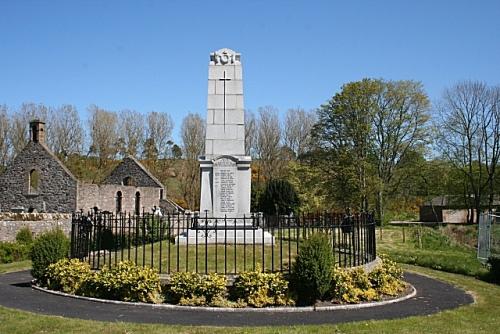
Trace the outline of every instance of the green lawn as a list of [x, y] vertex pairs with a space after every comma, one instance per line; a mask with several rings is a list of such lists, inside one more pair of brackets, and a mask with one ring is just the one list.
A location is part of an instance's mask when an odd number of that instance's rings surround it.
[[[232, 273], [247, 271], [259, 268], [269, 271], [288, 271], [289, 265], [293, 262], [299, 247], [296, 236], [296, 231], [291, 230], [281, 233], [275, 231], [276, 240], [274, 246], [259, 244], [228, 244], [208, 245], [202, 244], [203, 238], [198, 245], [179, 245], [165, 240], [142, 246], [126, 248], [99, 256], [94, 255], [90, 258], [96, 267], [101, 267], [105, 264], [112, 265], [121, 260], [130, 260], [140, 265], [144, 264], [156, 268], [162, 273], [168, 273], [180, 271], [186, 271]], [[355, 260], [344, 250], [350, 246], [347, 238], [335, 246], [335, 261], [345, 263]], [[310, 234], [313, 230], [301, 230], [300, 233]]]
[[18, 271], [30, 269], [31, 267], [31, 263], [30, 259], [25, 261], [16, 262], [4, 264], [0, 264], [0, 274], [2, 273]]
[[398, 262], [422, 266], [439, 270], [467, 275], [477, 277], [484, 277], [487, 273], [487, 269], [477, 259], [477, 254], [475, 249], [469, 246], [461, 244], [442, 236], [438, 230], [427, 227], [422, 228], [423, 234], [427, 236], [422, 238], [420, 243], [411, 235], [416, 232], [416, 228], [402, 227], [399, 226], [395, 227], [385, 227], [380, 238], [380, 230], [377, 230], [377, 252], [386, 254]]
[[342, 333], [422, 333], [430, 334], [463, 333], [497, 333], [500, 325], [500, 286], [479, 281], [471, 277], [437, 271], [421, 267], [405, 266], [405, 269], [437, 278], [451, 283], [473, 293], [476, 299], [476, 303], [453, 310], [445, 311], [431, 316], [413, 317], [398, 320], [368, 321], [338, 325], [298, 326], [251, 328], [236, 328], [177, 326], [134, 324], [117, 322], [113, 323], [68, 319], [60, 317], [39, 315], [0, 307], [0, 333], [83, 333], [87, 334], [98, 333], [220, 333]]

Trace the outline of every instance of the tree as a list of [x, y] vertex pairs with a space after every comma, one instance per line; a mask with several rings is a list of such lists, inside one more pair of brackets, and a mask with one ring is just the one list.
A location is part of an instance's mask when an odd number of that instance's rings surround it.
[[428, 135], [426, 124], [428, 118], [429, 101], [420, 83], [412, 81], [386, 81], [379, 79], [363, 79], [362, 81], [349, 83], [343, 86], [341, 91], [318, 110], [318, 122], [313, 131], [313, 137], [318, 148], [316, 162], [327, 165], [343, 193], [359, 203], [357, 207], [362, 210], [368, 210], [370, 183], [375, 186], [377, 194], [376, 207], [378, 219], [383, 222], [384, 214], [384, 194], [396, 171], [407, 153], [425, 144]]
[[182, 193], [184, 199], [190, 208], [194, 209], [199, 205], [200, 189], [200, 175], [198, 157], [203, 154], [204, 150], [205, 136], [205, 123], [199, 114], [188, 114], [183, 120], [181, 127], [182, 151], [185, 159], [183, 165], [180, 175], [180, 186]]
[[83, 151], [84, 137], [84, 131], [77, 111], [75, 107], [71, 105], [63, 105], [58, 108], [50, 108], [48, 126], [48, 144], [50, 149], [57, 155], [66, 157], [72, 154], [79, 154]]
[[376, 104], [373, 123], [374, 135], [374, 144], [372, 152], [376, 165], [379, 182], [376, 207], [379, 220], [383, 222], [384, 214], [384, 196], [385, 190], [392, 180], [396, 170], [409, 152], [416, 150], [427, 142], [429, 134], [426, 124], [429, 119], [428, 114], [430, 103], [421, 83], [412, 81], [381, 82], [381, 89], [376, 96]]
[[[38, 119], [42, 121], [47, 121], [48, 109], [44, 104], [27, 103], [23, 103], [18, 111], [14, 112], [11, 118], [10, 142], [12, 146], [14, 156], [18, 154], [26, 145], [29, 139], [29, 122], [35, 119]], [[50, 132], [50, 123], [47, 127], [47, 132]]]
[[300, 201], [296, 191], [291, 183], [286, 180], [280, 179], [274, 179], [267, 182], [265, 189], [259, 199], [259, 208], [261, 212], [270, 215], [277, 214], [284, 215], [288, 215], [297, 210], [300, 204]]
[[157, 153], [159, 159], [164, 159], [168, 157], [169, 147], [166, 143], [171, 140], [172, 129], [174, 125], [173, 121], [169, 114], [162, 112], [157, 112], [153, 111], [148, 114], [147, 119], [147, 129], [146, 138], [150, 140], [150, 143], [154, 144], [155, 150]]
[[263, 176], [267, 180], [280, 177], [284, 166], [281, 157], [281, 141], [282, 131], [277, 109], [271, 106], [267, 106], [259, 108], [259, 117], [257, 125], [257, 129], [256, 152], [259, 159]]
[[314, 126], [312, 135], [318, 149], [313, 160], [317, 165], [322, 165], [327, 175], [331, 176], [340, 196], [335, 196], [337, 201], [345, 207], [355, 206], [360, 210], [368, 210], [368, 183], [369, 155], [372, 144], [372, 135], [377, 93], [381, 91], [382, 82], [378, 80], [365, 79], [358, 82], [352, 82], [344, 85], [340, 93], [336, 94], [332, 99], [318, 109], [318, 123]]
[[246, 155], [254, 157], [255, 155], [255, 145], [257, 134], [256, 120], [254, 113], [249, 110], [245, 110], [245, 152]]
[[117, 126], [118, 122], [116, 113], [102, 109], [95, 105], [89, 107], [90, 118], [89, 121], [89, 130], [91, 142], [90, 152], [96, 154], [99, 159], [99, 167], [105, 166], [109, 159], [111, 159], [115, 157], [118, 151], [117, 146], [119, 139]]
[[[466, 182], [464, 186], [464, 198], [467, 203], [476, 210], [476, 223], [478, 220], [485, 195], [487, 195], [490, 209], [493, 203], [496, 169], [498, 165], [500, 153], [500, 87], [489, 87], [484, 83], [472, 81], [467, 81], [458, 83], [444, 92], [442, 100], [438, 107], [440, 113], [438, 131], [438, 148], [445, 158], [452, 163], [455, 168], [461, 172]], [[469, 222], [473, 221], [471, 216]]]
[[118, 125], [119, 131], [124, 146], [121, 149], [121, 153], [123, 156], [128, 155], [137, 156], [138, 153], [144, 145], [145, 131], [145, 123], [144, 116], [140, 113], [136, 111], [132, 110], [124, 110], [120, 113], [119, 126]]
[[311, 145], [311, 131], [316, 121], [315, 113], [311, 112], [307, 112], [301, 108], [297, 108], [293, 109], [289, 109], [286, 114], [284, 130], [284, 144], [294, 152], [295, 157], [299, 157], [308, 151]]
[[173, 144], [172, 149], [172, 158], [176, 160], [178, 160], [182, 158], [182, 149], [177, 144]]
[[5, 167], [10, 159], [11, 145], [9, 138], [9, 132], [10, 124], [9, 117], [7, 111], [7, 106], [4, 105], [0, 105], [0, 171]]

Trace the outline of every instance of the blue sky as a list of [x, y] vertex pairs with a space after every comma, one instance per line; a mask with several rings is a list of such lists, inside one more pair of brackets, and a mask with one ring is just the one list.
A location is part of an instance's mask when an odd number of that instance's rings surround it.
[[168, 112], [172, 115], [178, 132], [183, 117], [189, 112], [198, 112], [205, 118], [209, 53], [226, 46], [242, 53], [246, 108], [256, 111], [259, 106], [274, 105], [283, 114], [291, 107], [316, 108], [337, 92], [344, 83], [368, 77], [398, 80], [409, 79], [421, 81], [433, 101], [437, 100], [445, 88], [460, 80], [480, 80], [492, 85], [500, 84], [500, 1], [368, 1], [148, 1], [26, 1], [0, 0], [0, 104], [16, 107], [23, 102], [39, 102], [48, 105], [74, 104], [86, 120], [86, 108], [92, 103], [109, 110], [133, 109], [145, 113], [152, 110]]

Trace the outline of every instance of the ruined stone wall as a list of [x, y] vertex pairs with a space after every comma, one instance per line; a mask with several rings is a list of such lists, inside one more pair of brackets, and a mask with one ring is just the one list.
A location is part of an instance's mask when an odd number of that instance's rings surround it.
[[[20, 152], [4, 173], [0, 175], [0, 209], [3, 211], [8, 211], [16, 207], [22, 207], [26, 210], [33, 209], [39, 212], [51, 212], [68, 213], [75, 210], [77, 202], [77, 181], [42, 144], [34, 142], [29, 142], [22, 152]], [[29, 184], [29, 175], [32, 170], [38, 171], [39, 175], [39, 182], [38, 191], [30, 191]]]
[[78, 202], [76, 208], [78, 211], [82, 210], [85, 212], [89, 211], [92, 207], [100, 207], [99, 185], [95, 184], [85, 183], [79, 183], [78, 188]]
[[135, 205], [136, 193], [139, 192], [140, 196], [140, 201], [141, 213], [143, 209], [148, 213], [155, 206], [159, 207], [160, 203], [160, 188], [127, 186], [104, 184], [105, 185], [84, 184], [80, 184], [78, 194], [78, 210], [88, 211], [94, 207], [97, 207], [101, 210], [105, 211], [116, 212], [117, 196], [118, 191], [120, 191], [122, 195], [122, 212], [127, 212], [134, 213], [135, 209]]
[[112, 172], [103, 182], [103, 184], [107, 184], [122, 185], [123, 181], [126, 177], [131, 177], [135, 184], [133, 185], [140, 187], [159, 187], [158, 183], [146, 172], [140, 167], [136, 161], [129, 157], [126, 157]]

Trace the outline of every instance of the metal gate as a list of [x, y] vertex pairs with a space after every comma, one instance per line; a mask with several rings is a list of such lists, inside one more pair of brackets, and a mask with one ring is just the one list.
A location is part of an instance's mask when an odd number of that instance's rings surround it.
[[482, 213], [479, 218], [478, 235], [478, 253], [477, 257], [481, 262], [486, 263], [489, 257], [493, 255], [500, 255], [500, 225], [497, 221], [500, 216], [490, 213]]

